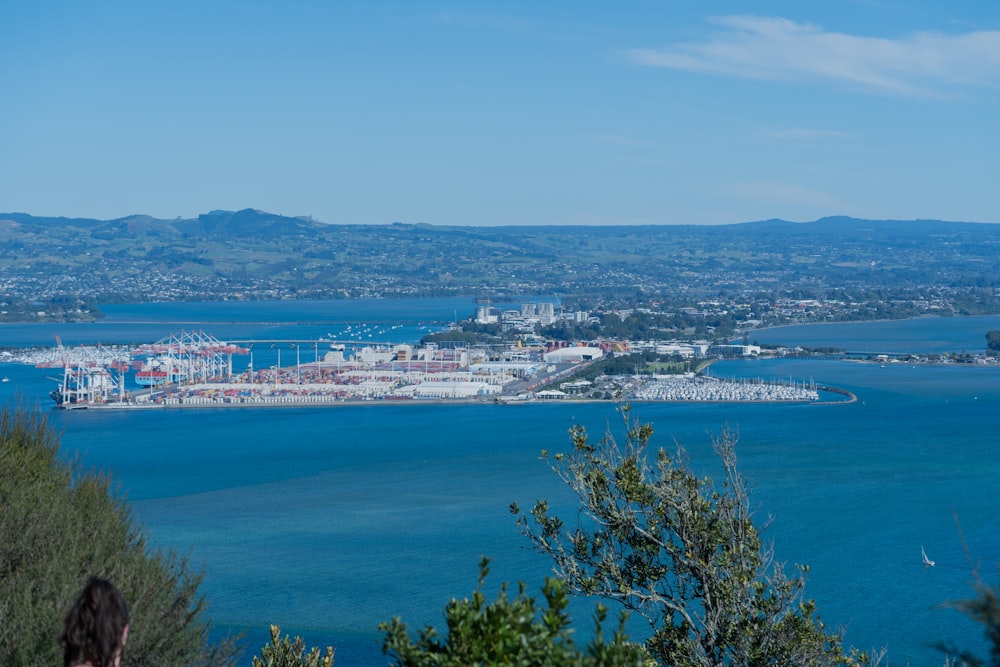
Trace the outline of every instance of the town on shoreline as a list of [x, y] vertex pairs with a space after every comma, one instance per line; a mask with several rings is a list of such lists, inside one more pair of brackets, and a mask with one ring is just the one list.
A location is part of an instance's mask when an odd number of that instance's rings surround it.
[[[1000, 332], [987, 332], [988, 351], [975, 354], [854, 353], [828, 348], [815, 349], [751, 344], [746, 334], [741, 341], [723, 342], [708, 339], [642, 340], [597, 338], [572, 342], [541, 337], [536, 331], [564, 320], [581, 323], [591, 317], [587, 312], [558, 313], [552, 303], [525, 303], [518, 309], [501, 310], [481, 301], [474, 317], [427, 334], [416, 344], [375, 341], [374, 335], [392, 334], [399, 325], [375, 332], [369, 326], [342, 330], [352, 338], [336, 341], [333, 334], [314, 340], [222, 341], [204, 332], [183, 332], [141, 345], [62, 346], [0, 351], [0, 361], [17, 362], [63, 371], [51, 395], [58, 407], [69, 409], [92, 407], [199, 407], [323, 405], [377, 401], [518, 403], [534, 401], [777, 402], [840, 403], [855, 400], [850, 392], [797, 380], [760, 378], [725, 379], [710, 375], [715, 360], [778, 357], [825, 358], [884, 365], [901, 363], [995, 365], [999, 361], [992, 346]], [[295, 365], [281, 364], [281, 347], [294, 349]], [[616, 315], [624, 320], [632, 315], [623, 311]]]
[[[0, 360], [62, 370], [61, 384], [51, 393], [58, 406], [67, 409], [92, 408], [225, 407], [357, 404], [367, 402], [472, 402], [505, 404], [535, 401], [718, 402], [842, 402], [853, 400], [849, 392], [790, 380], [717, 378], [707, 372], [713, 362], [724, 357], [752, 357], [777, 353], [750, 346], [697, 343], [645, 344], [624, 342], [530, 347], [519, 342], [505, 350], [459, 346], [353, 343], [323, 341], [327, 349], [321, 358], [289, 365], [274, 364], [255, 369], [252, 354], [245, 370], [234, 372], [233, 356], [248, 355], [249, 349], [202, 334], [183, 333], [146, 345], [47, 347], [0, 354]], [[303, 345], [317, 345], [317, 341], [299, 341]], [[620, 372], [623, 363], [630, 372]]]

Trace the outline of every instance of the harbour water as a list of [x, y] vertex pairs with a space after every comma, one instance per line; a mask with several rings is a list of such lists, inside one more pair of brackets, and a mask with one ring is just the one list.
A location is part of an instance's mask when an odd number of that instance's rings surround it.
[[[219, 631], [248, 630], [248, 658], [265, 642], [270, 622], [317, 645], [335, 645], [338, 665], [384, 665], [376, 624], [398, 614], [415, 629], [427, 623], [440, 626], [446, 601], [474, 590], [480, 556], [493, 558], [491, 582], [523, 580], [535, 591], [550, 565], [519, 536], [506, 507], [515, 500], [524, 508], [542, 497], [570, 510], [572, 501], [538, 453], [568, 446], [569, 426], [582, 422], [596, 437], [617, 423], [613, 405], [604, 404], [533, 404], [521, 405], [361, 405], [326, 408], [50, 412], [66, 453], [112, 473], [157, 545], [176, 549], [204, 569], [211, 619]], [[970, 595], [974, 563], [988, 581], [995, 581], [1000, 549], [1000, 518], [995, 509], [1000, 472], [1000, 368], [862, 364], [836, 361], [766, 360], [716, 364], [715, 376], [792, 378], [843, 387], [859, 398], [844, 405], [642, 403], [635, 412], [655, 426], [657, 445], [684, 443], [697, 470], [715, 473], [709, 435], [727, 424], [739, 431], [741, 468], [755, 486], [753, 499], [762, 520], [768, 517], [777, 560], [810, 565], [808, 591], [828, 625], [846, 628], [847, 642], [864, 649], [887, 645], [890, 665], [938, 665], [943, 660], [928, 643], [951, 639], [964, 646], [982, 646], [981, 629], [941, 603]], [[151, 341], [182, 327], [197, 326], [221, 338], [311, 337], [335, 324], [368, 320], [403, 324], [405, 335], [418, 338], [422, 327], [467, 316], [475, 305], [463, 300], [316, 303], [282, 308], [243, 304], [119, 306], [98, 324], [0, 326], [0, 345], [51, 344], [57, 334], [67, 343]], [[762, 342], [855, 347], [855, 343], [882, 352], [902, 340], [908, 352], [980, 351], [989, 329], [1000, 329], [1000, 317], [778, 328], [753, 336]], [[36, 400], [48, 411], [51, 369], [1, 364], [0, 400]], [[575, 621], [583, 634], [590, 626], [589, 605], [577, 605]], [[927, 569], [919, 559], [922, 545], [938, 565]]]

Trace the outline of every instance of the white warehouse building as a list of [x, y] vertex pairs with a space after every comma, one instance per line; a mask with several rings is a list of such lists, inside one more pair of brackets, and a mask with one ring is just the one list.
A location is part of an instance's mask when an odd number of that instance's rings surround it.
[[548, 363], [571, 363], [576, 362], [589, 361], [602, 358], [604, 354], [603, 350], [597, 347], [581, 346], [573, 346], [571, 347], [559, 348], [544, 354], [544, 360]]
[[456, 381], [434, 381], [430, 382], [422, 382], [414, 387], [413, 398], [458, 399], [465, 399], [498, 395], [501, 391], [502, 387], [482, 382]]

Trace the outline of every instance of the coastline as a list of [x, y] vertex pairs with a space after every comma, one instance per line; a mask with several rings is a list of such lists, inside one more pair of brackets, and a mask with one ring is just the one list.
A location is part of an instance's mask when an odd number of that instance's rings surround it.
[[754, 332], [772, 331], [794, 327], [838, 325], [858, 325], [874, 323], [893, 323], [906, 322], [924, 319], [956, 319], [980, 317], [1000, 317], [1000, 314], [966, 315], [946, 315], [927, 313], [909, 317], [881, 319], [866, 319], [831, 321], [808, 321], [792, 323], [779, 324], [751, 329], [739, 332], [749, 335]]
[[[964, 323], [975, 320], [991, 321], [989, 327], [1000, 328], [1000, 314], [952, 315], [932, 314], [928, 313], [904, 318], [882, 319], [870, 319], [835, 321], [810, 321], [782, 324], [739, 331], [737, 335], [741, 337], [745, 335], [752, 338], [755, 334], [769, 334], [792, 329], [831, 329], [839, 327], [869, 327], [867, 334], [871, 334], [872, 327], [904, 327], [909, 323], [930, 322]], [[982, 342], [968, 347], [970, 349], [986, 348]], [[870, 338], [866, 338], [866, 342], [870, 345], [876, 343]], [[832, 345], [842, 345], [843, 341], [830, 343]], [[919, 354], [923, 352], [910, 350], [914, 354]], [[985, 328], [981, 334], [987, 333]]]

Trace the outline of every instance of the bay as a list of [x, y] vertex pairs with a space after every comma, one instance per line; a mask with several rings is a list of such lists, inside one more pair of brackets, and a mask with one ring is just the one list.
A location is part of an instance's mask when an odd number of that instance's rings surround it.
[[[340, 406], [334, 408], [49, 412], [51, 422], [62, 431], [64, 452], [112, 473], [156, 544], [188, 554], [203, 569], [211, 619], [220, 631], [248, 629], [248, 649], [251, 655], [266, 641], [268, 624], [338, 649], [338, 665], [385, 665], [375, 625], [397, 614], [413, 626], [438, 625], [448, 598], [470, 594], [476, 584], [477, 564], [482, 555], [492, 558], [491, 591], [500, 581], [524, 581], [536, 592], [550, 563], [527, 547], [506, 508], [512, 500], [529, 507], [539, 497], [571, 509], [571, 499], [538, 454], [569, 447], [568, 428], [580, 422], [598, 436], [619, 423], [613, 405], [557, 403], [512, 406], [435, 404]], [[859, 400], [851, 405], [636, 404], [637, 416], [654, 424], [656, 445], [685, 443], [693, 466], [709, 475], [716, 472], [710, 435], [727, 424], [740, 432], [741, 469], [752, 482], [760, 519], [772, 518], [765, 535], [774, 542], [777, 560], [811, 565], [806, 592], [831, 627], [844, 627], [848, 643], [865, 649], [887, 645], [890, 664], [941, 664], [941, 656], [926, 644], [951, 639], [982, 648], [981, 629], [940, 603], [969, 595], [974, 564], [989, 579], [1000, 551], [995, 495], [1000, 486], [1000, 368], [783, 360], [727, 361], [715, 365], [713, 374], [725, 376], [804, 378], [853, 390]], [[866, 345], [865, 330], [874, 327], [868, 348], [893, 352], [885, 345], [905, 339], [908, 352], [982, 350], [986, 330], [1000, 328], [1000, 317], [815, 326], [756, 332], [786, 345]], [[350, 310], [350, 302], [334, 317], [264, 307], [242, 313], [234, 304], [214, 304], [205, 311], [215, 315], [206, 331], [226, 338], [262, 336], [274, 327], [289, 337], [308, 337], [311, 327], [365, 320], [401, 323], [416, 337], [422, 322], [449, 321], [448, 307], [419, 301]], [[126, 306], [97, 335], [165, 336], [178, 324], [205, 319], [201, 307]], [[1, 364], [0, 373], [12, 379], [0, 385], [0, 400], [34, 400], [47, 411], [51, 370]], [[10, 333], [0, 328], [0, 342], [22, 336], [49, 345], [47, 330]], [[589, 627], [589, 604], [574, 605], [576, 626], [585, 634]], [[938, 567], [919, 563], [922, 544]], [[232, 332], [217, 334], [213, 327], [226, 321]], [[73, 328], [79, 342], [96, 342]]]
[[771, 328], [751, 333], [750, 337], [758, 342], [780, 345], [798, 345], [810, 348], [833, 346], [854, 353], [916, 353], [933, 354], [983, 351], [986, 344], [986, 332], [1000, 328], [1000, 316], [977, 316], [973, 317], [925, 317], [901, 320], [792, 325]]
[[204, 331], [220, 339], [241, 338], [284, 338], [293, 335], [302, 339], [313, 339], [328, 335], [332, 326], [338, 333], [347, 325], [363, 323], [376, 324], [403, 324], [423, 331], [468, 315], [475, 305], [469, 298], [439, 298], [435, 299], [396, 299], [178, 303], [162, 302], [138, 305], [128, 304], [111, 304], [98, 306], [106, 317], [92, 322], [64, 323], [57, 322], [0, 324], [0, 346], [30, 347], [36, 345], [54, 345], [57, 339], [66, 345], [132, 343], [148, 343], [180, 331]]

